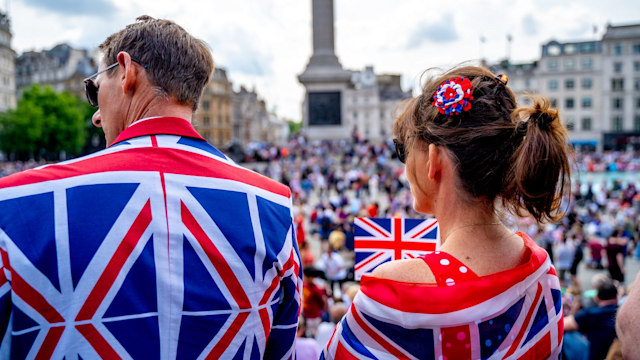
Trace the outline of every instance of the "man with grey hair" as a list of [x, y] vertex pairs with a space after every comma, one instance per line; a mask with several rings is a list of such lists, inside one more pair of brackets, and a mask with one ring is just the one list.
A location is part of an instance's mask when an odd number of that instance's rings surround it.
[[207, 45], [171, 21], [144, 16], [108, 38], [99, 47], [103, 55], [101, 70], [84, 81], [89, 103], [97, 109], [92, 122], [104, 130], [108, 148], [92, 155], [0, 178], [0, 358], [65, 358], [69, 359], [120, 358], [179, 359], [188, 358], [259, 358], [280, 359], [292, 357], [302, 288], [300, 262], [292, 225], [291, 192], [287, 187], [241, 167], [204, 140], [190, 124], [200, 96], [213, 70], [213, 61]]

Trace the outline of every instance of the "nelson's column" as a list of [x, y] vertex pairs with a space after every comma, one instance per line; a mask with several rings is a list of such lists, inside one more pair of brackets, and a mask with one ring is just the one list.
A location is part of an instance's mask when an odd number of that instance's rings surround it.
[[343, 69], [334, 51], [334, 13], [333, 0], [312, 0], [313, 36], [313, 53], [303, 73], [298, 76], [299, 81], [305, 86], [306, 91], [303, 106], [303, 127], [310, 139], [344, 139], [350, 136], [351, 130], [345, 124], [344, 120], [345, 116], [343, 102], [343, 94], [350, 81], [351, 72]]

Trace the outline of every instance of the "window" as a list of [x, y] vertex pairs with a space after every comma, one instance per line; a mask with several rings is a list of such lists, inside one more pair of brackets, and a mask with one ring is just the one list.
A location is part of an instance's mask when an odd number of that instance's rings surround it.
[[565, 69], [574, 69], [575, 67], [575, 60], [570, 58], [571, 59], [567, 59], [564, 61], [564, 65]]
[[635, 43], [637, 44], [633, 44], [633, 54], [640, 54], [640, 43]]
[[549, 80], [548, 83], [548, 87], [550, 90], [554, 90], [558, 88], [558, 84], [557, 80]]
[[583, 97], [582, 100], [582, 108], [591, 108], [592, 106], [592, 101], [591, 97]]
[[568, 109], [573, 109], [574, 107], [574, 99], [572, 98], [569, 98], [565, 99], [565, 107]]
[[555, 59], [551, 59], [553, 60], [549, 60], [548, 65], [548, 69], [553, 70], [557, 69], [558, 65], [557, 60]]
[[586, 57], [582, 59], [582, 68], [585, 69], [591, 69], [593, 64], [593, 61], [591, 57]]
[[568, 89], [574, 89], [575, 85], [575, 83], [574, 79], [566, 79], [565, 82], [565, 88]]
[[622, 66], [623, 66], [622, 62], [616, 62], [613, 64], [613, 68], [615, 73], [618, 73], [622, 72]]
[[614, 55], [618, 55], [616, 56], [622, 55], [622, 44], [619, 43], [614, 45]]
[[618, 110], [622, 109], [623, 107], [623, 98], [613, 98], [612, 104], [612, 108]]
[[640, 97], [639, 97], [637, 98], [636, 99], [636, 109], [640, 109]]
[[624, 89], [624, 79], [622, 78], [613, 78], [615, 79], [611, 79], [611, 90], [614, 91], [623, 91]]
[[555, 98], [551, 98], [550, 100], [551, 106], [552, 108], [556, 108], [557, 106], [557, 99]]
[[[205, 126], [209, 126], [210, 124], [210, 117], [208, 116], [204, 116], [203, 119], [203, 125]], [[204, 106], [204, 103], [203, 104]]]
[[634, 64], [634, 70], [636, 71], [640, 71], [640, 61], [635, 61]]
[[636, 78], [635, 80], [634, 78], [634, 90], [639, 90], [640, 92], [640, 78]]
[[203, 101], [202, 106], [203, 110], [209, 110], [210, 108], [210, 102], [208, 101]]
[[634, 129], [636, 132], [640, 132], [640, 115], [635, 115], [634, 122]]
[[582, 88], [585, 89], [589, 89], [591, 88], [593, 83], [591, 78], [587, 78], [582, 78], [581, 83]]
[[588, 43], [582, 43], [580, 47], [582, 52], [592, 52], [595, 50], [594, 43], [590, 42]]
[[589, 117], [586, 117], [582, 118], [582, 130], [588, 131], [591, 130], [592, 123], [592, 119]]
[[622, 130], [622, 117], [620, 116], [614, 116], [612, 120], [612, 130], [615, 132], [621, 132]]

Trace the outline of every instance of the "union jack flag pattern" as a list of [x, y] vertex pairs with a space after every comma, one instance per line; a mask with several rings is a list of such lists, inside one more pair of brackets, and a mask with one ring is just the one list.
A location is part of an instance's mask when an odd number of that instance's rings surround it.
[[237, 165], [200, 137], [186, 120], [175, 118], [152, 118], [136, 122], [124, 131], [109, 148], [86, 157], [40, 168], [0, 179], [0, 339], [0, 358], [37, 359], [147, 358], [152, 359], [231, 359], [292, 358], [302, 284], [299, 256], [292, 227], [291, 196], [288, 188]]
[[[563, 325], [561, 295], [558, 278], [546, 252], [525, 235], [518, 233], [523, 238], [528, 249], [529, 260], [525, 263], [513, 269], [486, 276], [478, 277], [456, 259], [439, 251], [424, 256], [437, 279], [437, 284], [416, 284], [377, 278], [366, 275], [362, 279], [361, 288], [347, 314], [338, 325], [320, 359], [538, 359], [559, 358], [562, 345]], [[441, 281], [433, 264], [434, 260], [468, 276], [457, 281], [450, 278]]]
[[374, 218], [356, 218], [354, 222], [355, 274], [356, 280], [360, 280], [363, 275], [371, 273], [376, 267], [388, 261], [419, 257], [438, 248], [440, 243], [438, 225], [435, 219]]

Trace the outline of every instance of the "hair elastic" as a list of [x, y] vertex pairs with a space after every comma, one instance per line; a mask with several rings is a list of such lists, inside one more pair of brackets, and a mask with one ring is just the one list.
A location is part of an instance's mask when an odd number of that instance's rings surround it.
[[497, 80], [502, 83], [502, 84], [506, 86], [509, 80], [507, 75], [503, 74], [500, 74], [496, 76], [496, 80]]

